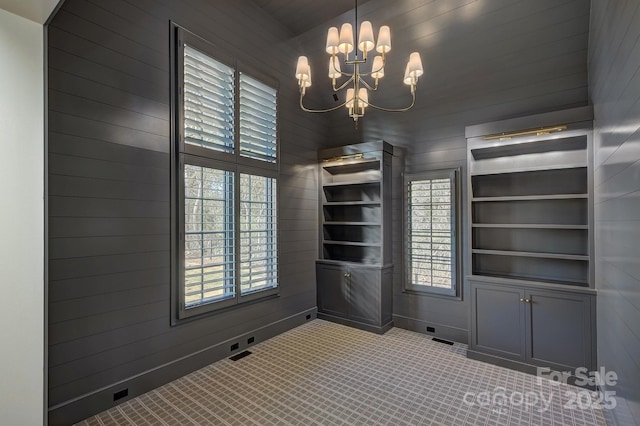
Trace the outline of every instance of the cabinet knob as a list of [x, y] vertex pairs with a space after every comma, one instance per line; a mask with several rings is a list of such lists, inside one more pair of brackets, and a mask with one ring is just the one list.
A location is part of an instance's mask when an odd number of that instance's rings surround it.
[[345, 278], [349, 278], [350, 277], [350, 273], [345, 273], [344, 276]]
[[524, 303], [530, 303], [531, 301], [530, 299], [526, 298], [520, 298], [520, 301]]

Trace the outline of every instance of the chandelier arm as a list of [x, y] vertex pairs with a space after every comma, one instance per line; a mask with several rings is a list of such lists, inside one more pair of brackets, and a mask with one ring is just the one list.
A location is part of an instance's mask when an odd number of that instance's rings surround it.
[[348, 100], [341, 104], [337, 106], [327, 109], [310, 109], [306, 108], [303, 104], [303, 99], [304, 95], [301, 94], [300, 99], [300, 106], [303, 111], [311, 113], [325, 113], [335, 111], [341, 108], [345, 107], [349, 100]]
[[370, 72], [359, 73], [360, 76], [370, 76], [375, 73], [377, 73], [384, 69], [385, 65], [384, 59], [382, 65], [379, 69], [375, 70], [372, 69]]
[[416, 98], [415, 93], [412, 93], [412, 101], [410, 105], [406, 107], [402, 108], [395, 109], [391, 109], [377, 106], [369, 102], [368, 106], [381, 111], [388, 112], [405, 112], [412, 108], [414, 106]]
[[351, 73], [348, 73], [343, 71], [336, 68], [332, 60], [331, 65], [334, 71], [340, 73], [341, 76], [351, 77], [355, 74]]
[[350, 75], [350, 78], [342, 84], [337, 88], [334, 88], [334, 92], [340, 91], [341, 90], [345, 88], [350, 83], [354, 81], [354, 75]]
[[372, 86], [368, 83], [368, 82], [361, 78], [359, 78], [360, 83], [361, 83], [368, 89], [372, 91], [376, 91], [378, 87], [376, 86], [378, 85]]

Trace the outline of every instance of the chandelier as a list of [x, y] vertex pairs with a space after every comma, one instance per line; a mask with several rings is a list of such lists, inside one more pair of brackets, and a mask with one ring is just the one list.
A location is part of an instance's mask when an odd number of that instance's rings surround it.
[[[391, 49], [390, 27], [386, 26], [380, 27], [376, 43], [371, 22], [367, 21], [362, 22], [358, 34], [357, 23], [357, 0], [355, 0], [355, 25], [356, 29], [355, 38], [359, 43], [354, 47], [354, 37], [352, 25], [348, 23], [343, 23], [339, 32], [337, 27], [328, 28], [326, 47], [326, 51], [330, 56], [328, 67], [328, 76], [331, 80], [333, 91], [338, 92], [346, 88], [346, 99], [344, 103], [329, 109], [310, 109], [304, 106], [303, 101], [307, 89], [312, 85], [311, 70], [306, 55], [298, 58], [295, 76], [297, 78], [300, 91], [300, 106], [303, 111], [314, 113], [326, 113], [345, 107], [357, 126], [358, 119], [364, 116], [367, 107], [387, 112], [405, 112], [415, 105], [415, 89], [419, 78], [423, 73], [422, 61], [418, 52], [411, 53], [404, 72], [403, 82], [410, 87], [411, 101], [409, 106], [402, 108], [386, 108], [375, 105], [369, 101], [369, 91], [377, 91], [379, 79], [383, 78], [387, 55]], [[369, 52], [374, 49], [379, 55], [374, 56], [370, 67], [366, 66], [370, 57]], [[338, 53], [343, 55], [343, 62], [352, 72], [344, 72]], [[348, 79], [342, 83], [336, 81], [343, 77]], [[349, 55], [355, 50], [353, 57]]]

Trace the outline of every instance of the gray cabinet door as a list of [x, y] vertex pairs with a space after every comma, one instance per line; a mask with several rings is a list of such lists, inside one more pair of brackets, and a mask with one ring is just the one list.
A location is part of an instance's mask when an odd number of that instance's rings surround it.
[[349, 318], [361, 322], [373, 324], [380, 324], [380, 268], [361, 268], [353, 267], [348, 270], [349, 276]]
[[572, 370], [578, 367], [592, 368], [591, 345], [591, 296], [583, 294], [577, 294], [538, 290], [527, 290], [527, 297], [530, 301], [527, 316], [527, 347], [526, 360], [537, 365], [543, 365], [553, 369]]
[[471, 282], [472, 298], [472, 335], [471, 348], [486, 353], [511, 359], [520, 360], [524, 359], [526, 347], [525, 340], [525, 308], [526, 304], [521, 301], [525, 294], [523, 289], [503, 286], [495, 286], [483, 284], [477, 285]]
[[317, 264], [317, 285], [318, 311], [327, 314], [347, 318], [349, 309], [348, 280], [345, 276], [346, 268], [339, 266], [323, 264]]

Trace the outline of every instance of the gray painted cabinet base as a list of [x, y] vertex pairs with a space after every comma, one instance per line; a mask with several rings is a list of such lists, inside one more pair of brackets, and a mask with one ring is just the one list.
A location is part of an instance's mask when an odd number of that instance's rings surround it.
[[318, 307], [318, 318], [335, 322], [368, 331], [383, 334], [393, 326], [392, 315], [392, 276], [393, 266], [365, 266], [342, 263], [338, 264], [319, 260], [316, 264]]
[[575, 372], [576, 368], [584, 367], [591, 371], [595, 369], [595, 357], [593, 341], [595, 302], [595, 295], [576, 291], [565, 291], [529, 286], [511, 282], [490, 282], [470, 280], [471, 300], [471, 333], [468, 357], [532, 373], [536, 373], [536, 367], [546, 367], [556, 371]]

